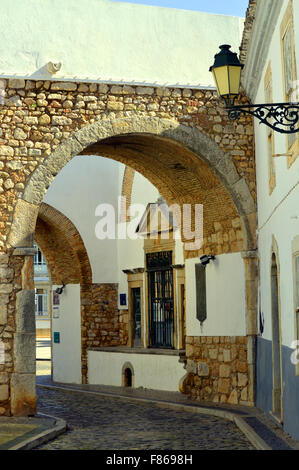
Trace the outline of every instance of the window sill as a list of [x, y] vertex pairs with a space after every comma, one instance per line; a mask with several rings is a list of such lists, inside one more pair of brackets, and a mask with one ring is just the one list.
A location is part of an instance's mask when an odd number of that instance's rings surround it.
[[185, 350], [164, 349], [154, 348], [131, 347], [123, 346], [117, 346], [113, 347], [93, 347], [86, 349], [89, 351], [109, 352], [114, 353], [121, 353], [138, 354], [157, 355], [180, 356], [185, 354]]

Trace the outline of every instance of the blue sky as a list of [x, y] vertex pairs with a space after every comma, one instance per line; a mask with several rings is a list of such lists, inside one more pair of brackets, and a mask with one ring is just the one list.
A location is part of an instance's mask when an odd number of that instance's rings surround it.
[[245, 17], [246, 10], [250, 0], [117, 0], [115, 1], [122, 2], [140, 4], [157, 6], [164, 7], [181, 9], [188, 10], [194, 10], [198, 11], [229, 15]]

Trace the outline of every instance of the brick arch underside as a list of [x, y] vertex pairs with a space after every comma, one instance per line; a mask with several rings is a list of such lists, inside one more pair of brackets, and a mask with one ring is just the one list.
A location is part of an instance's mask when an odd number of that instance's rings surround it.
[[[35, 211], [42, 201], [44, 194], [56, 175], [74, 155], [98, 155], [114, 159], [139, 172], [155, 185], [168, 204], [204, 204], [204, 249], [218, 254], [256, 248], [255, 233], [256, 211], [255, 203], [245, 179], [239, 173], [230, 154], [223, 152], [213, 140], [197, 129], [165, 119], [145, 117], [136, 117], [96, 122], [78, 131], [69, 139], [58, 147], [34, 172], [28, 182], [22, 197], [24, 202], [30, 204], [29, 210]], [[199, 253], [188, 252], [187, 257], [195, 256]]]
[[43, 202], [39, 208], [34, 237], [46, 260], [52, 284], [80, 284], [82, 285], [91, 284], [92, 280], [92, 274], [88, 255], [82, 239], [78, 231], [71, 221], [62, 213], [53, 207]]
[[[240, 251], [244, 248], [244, 241], [242, 220], [231, 197], [217, 175], [213, 173], [206, 162], [197, 158], [193, 153], [178, 143], [167, 139], [148, 135], [132, 134], [106, 139], [85, 149], [81, 154], [92, 155], [101, 155], [118, 161], [124, 164], [129, 168], [139, 172], [153, 183], [169, 205], [198, 204], [203, 204], [203, 231], [204, 243], [201, 250], [188, 250], [184, 252], [186, 258], [195, 256], [203, 251], [208, 251], [215, 254]], [[194, 211], [192, 211], [192, 230], [194, 230]]]
[[122, 222], [126, 222], [130, 221], [130, 215], [129, 210], [131, 203], [132, 194], [135, 172], [135, 171], [132, 167], [125, 166], [124, 171], [123, 177], [121, 194], [122, 198], [121, 207], [120, 221]]

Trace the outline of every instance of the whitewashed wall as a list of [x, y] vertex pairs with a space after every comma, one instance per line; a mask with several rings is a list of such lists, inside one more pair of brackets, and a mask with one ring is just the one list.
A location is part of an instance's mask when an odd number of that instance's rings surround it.
[[92, 278], [94, 283], [118, 283], [117, 252], [115, 240], [106, 239], [100, 241], [96, 236], [95, 230], [97, 222], [102, 218], [95, 215], [95, 211], [98, 205], [104, 203], [109, 203], [117, 210], [119, 190], [118, 178], [119, 166], [117, 162], [103, 157], [93, 156], [77, 156], [72, 159], [58, 174], [50, 186], [44, 198], [45, 202], [62, 212], [75, 225], [81, 236], [87, 250], [92, 270]]
[[[57, 382], [72, 383], [80, 384], [82, 380], [81, 371], [81, 320], [80, 297], [80, 285], [72, 284], [68, 284], [59, 297], [60, 301], [59, 310], [59, 318], [52, 318], [52, 373], [53, 381]], [[54, 332], [60, 332], [60, 343], [53, 343]], [[62, 286], [53, 285], [53, 292], [56, 288]], [[55, 309], [52, 310], [54, 314]]]
[[237, 17], [125, 3], [113, 2], [109, 0], [13, 0], [0, 0], [0, 23], [1, 33], [0, 56], [0, 76], [17, 76], [36, 79], [48, 79], [52, 77], [47, 71], [45, 66], [49, 61], [62, 62], [62, 68], [54, 77], [58, 79], [105, 81], [121, 81], [147, 83], [197, 85], [213, 85], [211, 75], [208, 70], [220, 44], [228, 43], [233, 45], [234, 50], [238, 50], [243, 22]]
[[[258, 208], [258, 240], [260, 263], [260, 275], [261, 309], [265, 318], [263, 338], [272, 340], [271, 325], [271, 293], [270, 276], [272, 235], [274, 236], [278, 246], [278, 250], [280, 269], [280, 295], [282, 331], [282, 343], [290, 347], [291, 343], [294, 338], [294, 314], [293, 291], [292, 240], [299, 232], [299, 157], [288, 169], [287, 158], [283, 156], [274, 158], [276, 185], [271, 195], [269, 193], [268, 177], [269, 173], [268, 166], [267, 127], [255, 120], [255, 129], [256, 161]], [[287, 0], [283, 0], [283, 4], [270, 45], [268, 55], [256, 97], [255, 103], [265, 103], [264, 88], [264, 78], [268, 64], [271, 60], [273, 87], [273, 102], [284, 102], [280, 38], [280, 26], [289, 2]], [[294, 0], [293, 5], [295, 32], [295, 49], [297, 53], [297, 75], [299, 79], [298, 68], [299, 36], [299, 2]], [[281, 154], [286, 152], [286, 136], [275, 131], [274, 136], [275, 154]]]
[[244, 262], [240, 253], [218, 255], [214, 261], [210, 261], [206, 268], [206, 290], [207, 318], [203, 323], [202, 328], [196, 317], [196, 295], [195, 264], [200, 262], [198, 258], [190, 259], [186, 260], [186, 332], [187, 336], [241, 336], [246, 335], [246, 316], [245, 293], [245, 269]]
[[123, 366], [126, 362], [130, 362], [134, 369], [134, 388], [142, 387], [155, 390], [178, 391], [179, 381], [186, 373], [183, 367], [183, 364], [178, 362], [178, 356], [172, 356], [151, 354], [140, 354], [112, 353], [100, 351], [88, 351], [88, 383], [117, 386], [122, 386], [122, 370]]

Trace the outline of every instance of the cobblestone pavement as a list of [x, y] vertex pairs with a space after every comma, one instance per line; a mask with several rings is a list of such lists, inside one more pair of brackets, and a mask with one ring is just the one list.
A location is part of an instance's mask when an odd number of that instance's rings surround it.
[[98, 396], [74, 392], [43, 389], [38, 389], [38, 408], [39, 412], [56, 416], [65, 419], [69, 426], [69, 430], [54, 440], [37, 448], [47, 450], [152, 450], [248, 450], [254, 448], [233, 423], [223, 419], [210, 416], [160, 408], [151, 404], [135, 404]]

